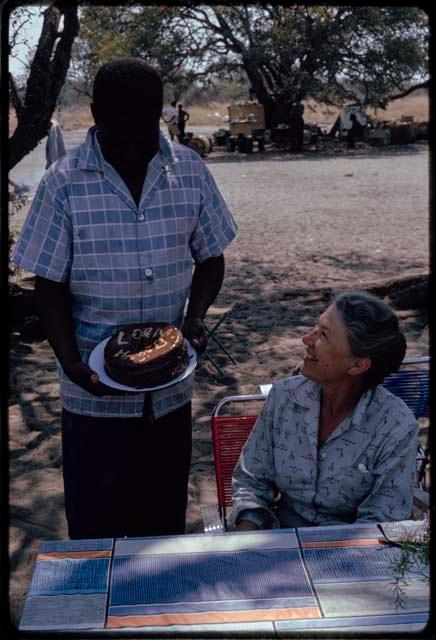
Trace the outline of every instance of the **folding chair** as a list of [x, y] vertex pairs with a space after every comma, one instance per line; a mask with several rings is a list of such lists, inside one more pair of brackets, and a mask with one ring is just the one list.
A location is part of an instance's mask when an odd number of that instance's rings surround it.
[[[205, 328], [209, 338], [214, 341], [219, 348], [227, 357], [235, 367], [238, 364], [230, 353], [224, 346], [217, 336], [217, 331], [219, 327], [231, 314], [233, 306], [225, 307], [217, 307], [212, 305], [209, 309], [205, 320], [210, 320], [215, 316], [216, 322], [209, 328], [205, 323]], [[221, 368], [213, 359], [208, 352], [204, 352], [203, 357], [211, 362], [211, 363], [221, 376], [223, 372]]]
[[[262, 393], [250, 395], [229, 396], [224, 398], [216, 405], [211, 418], [211, 425], [218, 504], [218, 509], [214, 504], [201, 508], [205, 532], [218, 533], [226, 530], [226, 520], [227, 508], [232, 506], [232, 475], [242, 449], [253, 427], [258, 415], [258, 411], [242, 415], [223, 415], [223, 408], [228, 409], [229, 404], [254, 403], [265, 400], [272, 385], [261, 385]], [[422, 356], [404, 359], [402, 365], [424, 365], [424, 370], [416, 369], [401, 369], [385, 379], [384, 386], [397, 395], [409, 406], [417, 419], [429, 416], [429, 367], [430, 357]], [[426, 445], [418, 445], [417, 458], [417, 477], [419, 493], [415, 495], [421, 503], [420, 508], [425, 511], [429, 507], [428, 495], [425, 490], [425, 475], [429, 460], [428, 435]]]

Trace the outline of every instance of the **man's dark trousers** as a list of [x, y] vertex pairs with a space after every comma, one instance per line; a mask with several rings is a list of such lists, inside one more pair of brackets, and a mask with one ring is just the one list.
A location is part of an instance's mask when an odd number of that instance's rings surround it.
[[144, 404], [144, 416], [140, 418], [109, 418], [77, 415], [62, 409], [62, 435], [65, 506], [70, 539], [177, 534], [184, 534], [187, 502], [187, 489], [190, 467], [192, 439], [191, 402], [156, 420], [151, 419], [150, 402]]

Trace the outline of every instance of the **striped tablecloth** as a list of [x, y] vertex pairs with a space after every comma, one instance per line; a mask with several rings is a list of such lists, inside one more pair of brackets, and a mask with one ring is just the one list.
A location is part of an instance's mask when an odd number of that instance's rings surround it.
[[[429, 617], [429, 587], [417, 574], [409, 574], [404, 608], [398, 608], [394, 595], [391, 563], [400, 550], [382, 543], [376, 525], [368, 524], [250, 532], [236, 532], [216, 535], [198, 534], [159, 537], [45, 542], [41, 544], [20, 625], [20, 630], [137, 630], [154, 636], [183, 632], [193, 633], [218, 631], [228, 633], [247, 631], [275, 637], [294, 631], [310, 634], [313, 630], [370, 631], [402, 630], [409, 632], [424, 629]], [[404, 527], [416, 527], [417, 523], [405, 523]]]

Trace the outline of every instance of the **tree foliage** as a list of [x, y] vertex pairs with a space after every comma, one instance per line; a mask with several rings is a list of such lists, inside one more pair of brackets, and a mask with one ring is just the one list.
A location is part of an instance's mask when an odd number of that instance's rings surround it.
[[243, 68], [251, 82], [257, 98], [264, 104], [275, 100], [311, 97], [334, 105], [357, 99], [368, 105], [383, 106], [391, 93], [403, 89], [405, 83], [411, 83], [416, 76], [425, 76], [427, 72], [427, 55], [428, 33], [426, 14], [416, 8], [392, 7], [322, 7], [266, 5], [187, 8], [181, 10], [182, 18], [202, 25], [204, 29], [203, 46], [213, 53], [215, 70], [225, 72], [229, 66]]
[[157, 6], [146, 6], [123, 5], [119, 6], [84, 6], [81, 11], [81, 33], [75, 47], [72, 67], [76, 77], [84, 81], [86, 93], [91, 96], [93, 78], [99, 66], [104, 63], [122, 56], [133, 56], [142, 58], [158, 68], [164, 82], [170, 83], [174, 86], [175, 100], [190, 85], [196, 76], [193, 65], [187, 61], [186, 35], [183, 25], [175, 28], [173, 21], [178, 10], [174, 8], [164, 8]]
[[83, 11], [82, 43], [82, 69], [88, 65], [91, 76], [97, 62], [122, 54], [137, 55], [157, 64], [167, 82], [183, 77], [188, 81], [197, 76], [231, 78], [244, 71], [258, 100], [270, 111], [274, 103], [289, 102], [297, 97], [310, 97], [335, 105], [357, 100], [372, 106], [384, 106], [392, 93], [404, 91], [417, 78], [421, 81], [427, 75], [427, 55], [428, 33], [427, 16], [422, 10], [412, 7], [381, 7], [278, 5], [189, 5], [179, 7], [96, 7]]

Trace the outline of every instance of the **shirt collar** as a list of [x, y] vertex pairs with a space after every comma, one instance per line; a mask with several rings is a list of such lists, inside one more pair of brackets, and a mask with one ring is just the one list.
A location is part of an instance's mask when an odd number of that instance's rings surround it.
[[[78, 164], [78, 169], [104, 171], [104, 164], [105, 162], [96, 133], [97, 128], [94, 126], [89, 129], [84, 143], [81, 147]], [[179, 162], [174, 153], [174, 149], [172, 144], [164, 135], [161, 130], [159, 133], [159, 150], [149, 163], [156, 163], [163, 167], [169, 167], [169, 165]]]
[[288, 389], [291, 400], [305, 408], [310, 408], [314, 402], [319, 402], [321, 390], [321, 385], [301, 375], [299, 375], [300, 380], [296, 385], [294, 380], [292, 386]]
[[[319, 404], [321, 391], [322, 388], [320, 384], [314, 381], [308, 379], [301, 375], [301, 382], [290, 387], [288, 391], [292, 401], [307, 409], [311, 408], [314, 403]], [[368, 407], [374, 396], [375, 391], [370, 389], [364, 392], [360, 398], [351, 416], [352, 424], [357, 424], [361, 422], [363, 417], [366, 412]]]

